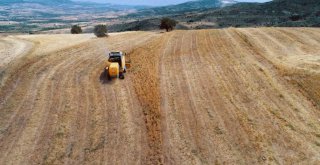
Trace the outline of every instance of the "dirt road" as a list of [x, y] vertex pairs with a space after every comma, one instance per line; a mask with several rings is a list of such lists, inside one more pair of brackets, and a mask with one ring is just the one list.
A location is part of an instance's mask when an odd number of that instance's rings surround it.
[[[34, 44], [34, 50], [15, 59], [17, 62], [4, 68], [7, 78], [2, 80], [0, 91], [0, 164], [294, 164], [320, 164], [320, 30], [309, 28], [284, 28], [234, 29], [217, 30], [177, 31], [169, 33], [139, 32], [118, 34], [105, 39], [88, 38], [76, 44], [57, 49], [49, 49], [52, 40], [60, 40], [45, 37], [23, 38]], [[105, 81], [103, 73], [106, 50], [125, 50], [131, 55], [132, 66], [125, 80]]]
[[9, 36], [0, 36], [0, 78], [1, 81], [3, 74], [1, 74], [3, 71], [5, 66], [7, 65], [16, 59], [27, 54], [31, 49], [32, 47], [32, 43], [27, 41]]

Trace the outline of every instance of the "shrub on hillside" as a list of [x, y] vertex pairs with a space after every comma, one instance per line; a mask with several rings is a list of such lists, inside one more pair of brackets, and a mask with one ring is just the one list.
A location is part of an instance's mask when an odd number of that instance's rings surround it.
[[81, 27], [77, 25], [73, 25], [71, 28], [71, 34], [78, 34], [82, 33], [82, 31]]
[[172, 31], [175, 27], [177, 23], [178, 22], [174, 20], [169, 18], [162, 18], [160, 26], [160, 29], [166, 29], [167, 33], [168, 31]]
[[96, 25], [94, 28], [94, 34], [98, 37], [106, 37], [107, 35], [107, 26], [105, 25]]
[[288, 18], [292, 21], [298, 21], [302, 19], [302, 16], [298, 15], [299, 14], [295, 14], [293, 15], [292, 15]]

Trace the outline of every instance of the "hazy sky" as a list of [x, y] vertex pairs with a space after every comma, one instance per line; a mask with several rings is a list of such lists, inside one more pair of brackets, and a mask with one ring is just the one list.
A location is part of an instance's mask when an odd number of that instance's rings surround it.
[[[154, 6], [161, 5], [176, 4], [188, 1], [191, 1], [189, 0], [73, 0], [76, 1], [84, 1], [101, 2], [105, 2], [117, 4], [121, 4], [136, 5], [150, 5]], [[271, 0], [237, 0], [240, 2], [264, 2], [269, 1]]]

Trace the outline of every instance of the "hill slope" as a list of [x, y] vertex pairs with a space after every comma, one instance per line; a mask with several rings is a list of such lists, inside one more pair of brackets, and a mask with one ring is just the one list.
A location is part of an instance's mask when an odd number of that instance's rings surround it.
[[[161, 17], [170, 17], [180, 22], [179, 23], [176, 29], [203, 29], [231, 27], [243, 27], [260, 26], [309, 27], [320, 27], [320, 1], [316, 0], [308, 0], [304, 1], [294, 0], [275, 0], [275, 1], [263, 3], [238, 3], [222, 8], [194, 8], [191, 10], [186, 10], [178, 5], [167, 7], [171, 10], [166, 10], [166, 7], [160, 8], [156, 10], [145, 10], [146, 13], [142, 14], [140, 13], [145, 19], [123, 24], [117, 24], [110, 27], [111, 30], [116, 31], [139, 30], [155, 30], [159, 28], [160, 21]], [[207, 4], [209, 1], [197, 1], [189, 3], [203, 4], [201, 3]], [[129, 16], [139, 16], [139, 12], [137, 13], [127, 15]], [[188, 6], [189, 2], [185, 4], [180, 4], [183, 6]]]
[[[306, 0], [302, 1], [298, 0], [274, 0], [274, 1], [261, 4], [259, 3], [241, 3], [221, 9], [213, 10], [207, 10], [202, 13], [195, 13], [189, 17], [194, 21], [204, 21], [210, 19], [216, 22], [218, 27], [222, 27], [235, 26], [239, 27], [246, 26], [315, 26], [320, 27], [320, 1], [316, 0]], [[182, 19], [183, 16], [179, 17]]]
[[180, 14], [185, 12], [196, 11], [207, 9], [217, 8], [229, 5], [235, 4], [236, 2], [237, 1], [229, 0], [195, 0], [191, 1], [175, 5], [171, 5], [162, 7], [158, 7], [140, 10], [136, 13], [128, 15], [128, 17], [142, 17], [140, 18], [147, 17], [154, 17], [163, 16], [167, 15]]
[[[13, 63], [3, 66], [5, 79], [0, 87], [0, 164], [225, 164], [320, 164], [320, 148], [320, 29], [310, 28], [245, 28], [237, 29], [231, 28], [219, 30], [202, 30], [174, 31], [170, 33], [132, 32], [100, 39], [89, 39], [84, 35], [43, 35], [19, 36], [11, 37], [34, 42], [35, 47]], [[106, 81], [104, 70], [107, 50], [125, 50], [131, 58], [132, 66], [126, 75], [125, 80]], [[83, 38], [85, 42], [76, 45], [48, 51], [47, 47], [58, 46], [66, 46], [56, 41], [71, 42]]]

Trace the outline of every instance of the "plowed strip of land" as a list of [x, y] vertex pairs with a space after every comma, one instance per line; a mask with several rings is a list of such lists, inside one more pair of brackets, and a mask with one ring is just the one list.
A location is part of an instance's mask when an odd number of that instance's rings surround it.
[[[160, 34], [151, 32], [137, 32], [120, 34], [104, 39], [93, 39], [68, 47], [51, 49], [48, 44], [59, 37], [46, 40], [46, 36], [24, 37], [34, 43], [34, 50], [18, 59], [19, 61], [7, 68], [6, 79], [0, 89], [0, 164], [320, 164], [320, 30], [311, 28], [257, 28], [237, 29], [231, 28], [218, 30], [178, 31]], [[129, 52], [132, 62], [132, 67], [124, 80], [106, 81], [103, 71], [106, 59], [105, 54], [107, 50], [120, 50]]]

